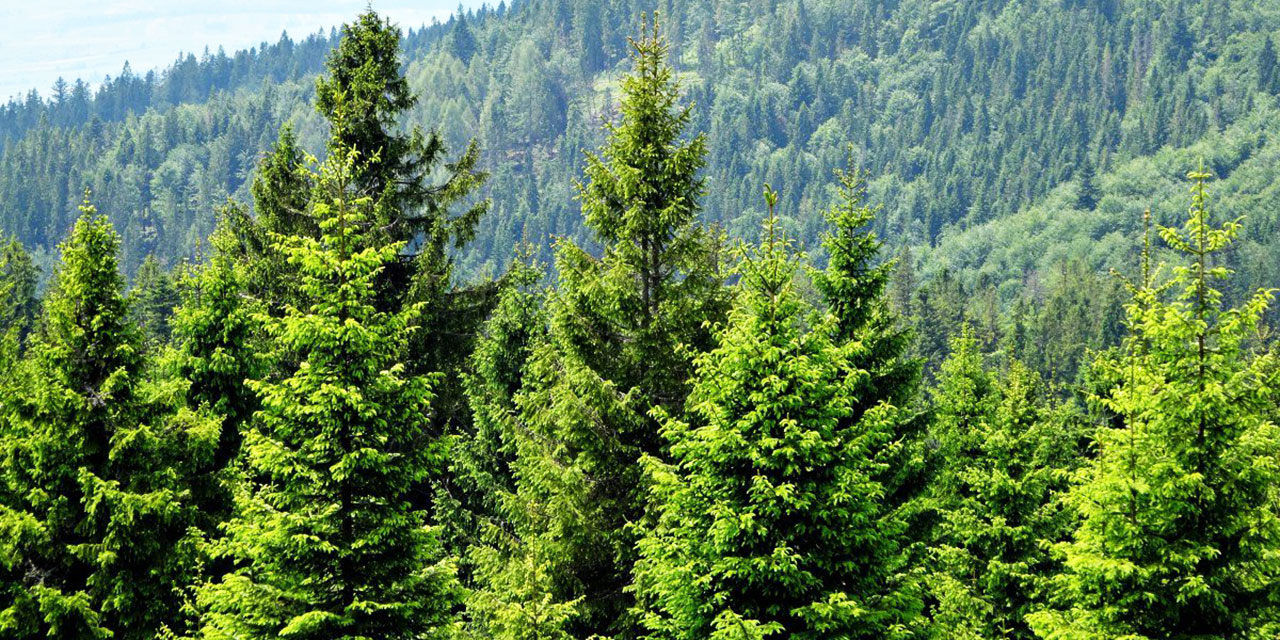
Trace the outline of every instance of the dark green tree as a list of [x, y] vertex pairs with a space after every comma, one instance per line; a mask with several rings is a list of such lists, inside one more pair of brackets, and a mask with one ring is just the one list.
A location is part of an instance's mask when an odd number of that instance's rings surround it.
[[477, 44], [474, 36], [468, 24], [466, 14], [459, 5], [459, 10], [455, 15], [454, 25], [450, 37], [450, 52], [465, 64], [469, 64], [476, 51]]
[[722, 319], [727, 305], [719, 256], [720, 235], [696, 224], [703, 181], [698, 175], [704, 156], [703, 137], [684, 138], [691, 111], [679, 105], [678, 86], [666, 62], [667, 47], [655, 26], [632, 44], [634, 69], [622, 80], [621, 123], [607, 125], [609, 136], [600, 154], [587, 154], [586, 182], [578, 187], [585, 221], [604, 249], [600, 258], [566, 239], [555, 247], [559, 286], [548, 302], [549, 336], [533, 349], [517, 403], [525, 436], [516, 448], [516, 495], [508, 502], [515, 533], [514, 558], [500, 554], [498, 562], [539, 582], [526, 590], [509, 586], [518, 580], [499, 568], [483, 569], [492, 578], [483, 600], [488, 613], [577, 603], [579, 613], [570, 628], [575, 636], [610, 634], [631, 638], [637, 630], [627, 614], [633, 599], [627, 591], [635, 537], [630, 524], [642, 520], [645, 508], [639, 459], [644, 454], [661, 455], [665, 447], [649, 409], [656, 406], [680, 413], [692, 371], [689, 354], [708, 350], [712, 342], [709, 324]]
[[400, 29], [368, 10], [343, 28], [343, 37], [326, 62], [327, 74], [316, 81], [316, 108], [330, 123], [329, 153], [352, 148], [362, 160], [351, 180], [356, 191], [385, 203], [372, 212], [380, 217], [370, 228], [385, 242], [404, 243], [404, 250], [380, 272], [375, 285], [378, 308], [389, 312], [411, 305], [421, 305], [423, 330], [412, 336], [408, 366], [413, 373], [441, 372], [446, 374], [437, 389], [438, 430], [448, 421], [465, 422], [467, 414], [457, 372], [464, 366], [475, 332], [493, 304], [497, 286], [490, 281], [463, 288], [453, 281], [453, 252], [471, 240], [480, 217], [489, 209], [488, 200], [472, 202], [456, 217], [451, 210], [466, 203], [488, 176], [477, 168], [480, 153], [474, 140], [457, 160], [445, 163], [446, 147], [438, 132], [424, 133], [417, 125], [404, 132], [400, 120], [417, 101], [401, 71]]
[[39, 270], [33, 263], [30, 255], [16, 239], [10, 239], [0, 250], [0, 332], [16, 331], [15, 338], [19, 345], [23, 345], [34, 326], [39, 307], [37, 292]]
[[1272, 38], [1268, 35], [1264, 40], [1262, 48], [1259, 53], [1257, 66], [1258, 70], [1258, 79], [1257, 86], [1258, 90], [1273, 95], [1280, 92], [1280, 66], [1277, 62], [1277, 56]]
[[116, 260], [120, 239], [88, 203], [62, 249], [62, 264], [45, 304], [42, 330], [32, 343], [22, 382], [4, 408], [0, 473], [0, 617], [0, 634], [10, 638], [154, 638], [167, 624], [177, 627], [181, 620], [179, 590], [192, 575], [195, 541], [188, 528], [196, 521], [187, 488], [190, 467], [210, 456], [217, 423], [192, 412], [176, 412], [144, 384], [139, 331], [129, 323], [128, 306]]
[[179, 302], [179, 293], [174, 283], [173, 277], [162, 267], [154, 255], [149, 255], [143, 262], [136, 274], [130, 296], [130, 310], [132, 314], [132, 321], [141, 331], [145, 344], [153, 348], [166, 344], [172, 335], [171, 321], [175, 308]]
[[1213, 281], [1227, 277], [1230, 271], [1210, 261], [1229, 246], [1241, 228], [1238, 220], [1216, 227], [1211, 224], [1205, 183], [1209, 175], [1202, 170], [1188, 175], [1195, 183], [1190, 214], [1183, 228], [1160, 228], [1161, 238], [1188, 260], [1165, 286], [1137, 285], [1128, 312], [1130, 335], [1127, 355], [1101, 363], [1116, 368], [1111, 378], [1121, 382], [1101, 399], [1117, 420], [1095, 432], [1097, 454], [1068, 498], [1082, 519], [1072, 539], [1060, 546], [1066, 571], [1056, 581], [1062, 606], [1033, 614], [1029, 619], [1035, 632], [1045, 638], [1132, 638], [1136, 639], [1247, 638], [1275, 636], [1280, 570], [1280, 509], [1276, 494], [1280, 435], [1273, 421], [1278, 369], [1272, 352], [1259, 353], [1255, 348], [1260, 319], [1273, 295], [1261, 290], [1238, 307], [1225, 308]]
[[546, 336], [546, 317], [543, 305], [546, 294], [539, 285], [544, 272], [525, 254], [514, 261], [503, 282], [495, 309], [480, 331], [463, 383], [472, 418], [472, 431], [452, 436], [450, 468], [447, 485], [441, 493], [437, 508], [444, 512], [442, 519], [448, 520], [446, 533], [461, 556], [474, 544], [492, 542], [493, 527], [506, 530], [503, 498], [515, 490], [512, 467], [516, 454], [516, 395], [520, 390], [525, 369], [533, 348]]
[[1100, 195], [1096, 180], [1096, 168], [1091, 160], [1085, 159], [1077, 172], [1076, 179], [1078, 183], [1077, 188], [1076, 208], [1084, 210], [1093, 210], [1097, 205]]
[[235, 517], [227, 523], [216, 553], [234, 559], [238, 568], [200, 590], [198, 602], [205, 613], [203, 631], [207, 638], [423, 638], [446, 632], [457, 596], [451, 566], [440, 559], [437, 533], [411, 499], [411, 493], [444, 462], [441, 442], [429, 436], [433, 377], [406, 374], [407, 335], [416, 329], [418, 306], [387, 314], [375, 308], [376, 282], [382, 270], [396, 259], [404, 244], [386, 242], [377, 231], [378, 209], [393, 203], [364, 196], [355, 181], [364, 173], [357, 151], [337, 149], [321, 168], [310, 210], [322, 237], [278, 236], [278, 248], [299, 271], [303, 307], [289, 306], [283, 317], [270, 319], [266, 329], [275, 346], [271, 357], [284, 367], [282, 375], [253, 382], [262, 407], [251, 421], [244, 442], [250, 482], [236, 493]]
[[191, 408], [208, 412], [221, 420], [216, 449], [208, 464], [200, 469], [202, 476], [192, 489], [204, 515], [206, 532], [214, 533], [214, 526], [230, 516], [233, 479], [226, 474], [239, 455], [243, 428], [258, 407], [258, 400], [248, 381], [263, 376], [261, 325], [255, 316], [262, 310], [256, 299], [248, 294], [247, 270], [244, 262], [237, 260], [239, 238], [235, 235], [234, 218], [244, 213], [233, 204], [222, 211], [222, 219], [211, 239], [212, 256], [209, 262], [186, 275], [181, 285], [182, 299], [173, 317], [174, 352], [168, 355], [167, 363], [175, 378], [185, 382], [184, 399]]

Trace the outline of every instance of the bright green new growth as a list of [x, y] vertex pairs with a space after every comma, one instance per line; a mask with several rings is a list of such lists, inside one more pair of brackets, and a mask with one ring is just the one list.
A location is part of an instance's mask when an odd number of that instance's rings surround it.
[[[893, 433], [886, 404], [873, 408], [852, 428], [847, 421], [867, 373], [850, 365], [849, 348], [837, 342], [837, 320], [831, 316], [814, 318], [792, 286], [799, 261], [786, 240], [778, 236], [777, 219], [770, 215], [761, 247], [742, 256], [742, 280], [735, 305], [713, 351], [699, 357], [685, 421], [671, 417], [658, 408], [673, 462], [646, 457], [657, 521], [640, 541], [635, 587], [649, 637], [678, 639], [819, 638], [888, 638], [904, 636], [914, 607], [883, 566], [898, 554], [898, 532], [882, 514], [884, 487], [874, 478], [883, 471], [875, 456]], [[777, 197], [766, 191], [771, 211]]]
[[932, 612], [933, 637], [950, 639], [1033, 638], [1022, 618], [1043, 605], [1046, 577], [1058, 570], [1047, 549], [1047, 543], [1066, 539], [1072, 521], [1059, 502], [1079, 457], [1080, 430], [1069, 408], [1051, 404], [1041, 378], [1016, 361], [999, 376], [987, 372], [970, 329], [952, 342], [951, 355], [943, 364], [934, 398], [934, 428], [931, 435], [942, 463], [931, 484], [926, 503], [938, 521], [930, 536], [930, 572], [927, 580], [935, 606]]
[[140, 338], [132, 325], [116, 260], [119, 240], [107, 221], [86, 203], [69, 239], [62, 247], [62, 266], [45, 304], [42, 331], [33, 340], [23, 375], [9, 380], [0, 432], [6, 445], [0, 459], [0, 635], [10, 638], [149, 638], [180, 619], [177, 589], [190, 574], [195, 542], [188, 529], [195, 519], [188, 488], [191, 467], [210, 457], [216, 436], [216, 423], [189, 411], [174, 411], [163, 391], [144, 385]]
[[417, 307], [390, 314], [375, 309], [373, 284], [403, 245], [383, 242], [369, 227], [386, 201], [369, 198], [351, 183], [362, 161], [350, 150], [333, 154], [320, 170], [309, 210], [321, 232], [320, 238], [277, 236], [278, 247], [300, 273], [302, 308], [290, 306], [281, 318], [266, 320], [267, 332], [276, 346], [271, 356], [284, 369], [281, 376], [253, 381], [263, 406], [250, 423], [244, 442], [250, 481], [236, 494], [236, 510], [218, 550], [238, 563], [236, 570], [202, 590], [198, 599], [207, 612], [203, 633], [205, 638], [423, 638], [445, 633], [456, 596], [451, 568], [438, 557], [438, 542], [424, 512], [411, 505], [410, 493], [443, 464], [440, 441], [428, 437], [434, 376], [408, 376], [403, 365], [408, 334], [416, 328]]
[[1158, 288], [1141, 282], [1128, 309], [1129, 353], [1111, 366], [1111, 378], [1122, 382], [1101, 400], [1120, 418], [1116, 426], [1098, 429], [1096, 440], [1097, 454], [1068, 498], [1083, 518], [1073, 540], [1060, 546], [1067, 570], [1056, 580], [1062, 607], [1029, 616], [1032, 628], [1042, 637], [1058, 640], [1244, 638], [1274, 637], [1280, 582], [1280, 523], [1277, 490], [1280, 485], [1280, 434], [1271, 420], [1276, 402], [1275, 356], [1255, 349], [1260, 319], [1272, 297], [1271, 291], [1260, 291], [1238, 307], [1225, 309], [1212, 281], [1226, 278], [1230, 271], [1209, 261], [1231, 243], [1241, 226], [1236, 220], [1214, 228], [1210, 223], [1205, 183], [1209, 175], [1202, 170], [1188, 175], [1194, 182], [1191, 212], [1183, 229], [1161, 228], [1161, 236], [1171, 247], [1189, 258], [1190, 264], [1176, 268], [1171, 282]]

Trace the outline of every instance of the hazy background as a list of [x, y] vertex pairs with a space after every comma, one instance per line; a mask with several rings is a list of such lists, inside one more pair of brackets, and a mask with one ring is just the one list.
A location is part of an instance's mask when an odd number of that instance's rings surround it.
[[[0, 0], [0, 102], [35, 87], [46, 98], [54, 81], [60, 76], [71, 82], [78, 77], [96, 87], [106, 75], [117, 76], [127, 60], [137, 74], [172, 63], [181, 51], [201, 56], [206, 46], [213, 52], [221, 45], [227, 53], [278, 40], [284, 30], [294, 39], [347, 22], [367, 6], [367, 0], [13, 0]], [[371, 5], [406, 30], [430, 23], [434, 17], [444, 22], [459, 6], [458, 0], [377, 0]], [[469, 9], [481, 6], [481, 0], [467, 0], [461, 4]]]

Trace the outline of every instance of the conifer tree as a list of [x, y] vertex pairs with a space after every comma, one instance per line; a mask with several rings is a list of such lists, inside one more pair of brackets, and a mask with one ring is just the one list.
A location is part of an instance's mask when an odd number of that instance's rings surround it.
[[1258, 59], [1258, 77], [1257, 86], [1258, 90], [1274, 95], [1280, 91], [1280, 65], [1277, 60], [1277, 56], [1272, 38], [1268, 35], [1264, 40]]
[[1006, 373], [997, 377], [987, 372], [971, 330], [953, 340], [949, 359], [942, 365], [934, 405], [933, 440], [938, 443], [941, 465], [930, 486], [929, 503], [938, 520], [930, 536], [931, 569], [928, 581], [935, 606], [933, 613], [934, 638], [1033, 638], [1023, 618], [1044, 602], [1045, 579], [1056, 567], [1047, 551], [1047, 543], [1064, 540], [1072, 522], [1059, 503], [1079, 454], [1079, 427], [1068, 409], [1049, 405], [1040, 377], [1014, 360]]
[[411, 492], [443, 463], [441, 442], [428, 436], [434, 376], [417, 376], [405, 373], [406, 335], [416, 329], [416, 305], [391, 314], [376, 309], [374, 283], [404, 245], [386, 242], [374, 228], [382, 207], [392, 206], [385, 196], [374, 201], [354, 182], [364, 169], [355, 150], [337, 151], [322, 165], [310, 209], [322, 237], [277, 236], [278, 247], [299, 272], [304, 307], [289, 306], [283, 317], [269, 320], [266, 330], [276, 347], [270, 356], [284, 367], [281, 375], [253, 381], [262, 405], [246, 431], [244, 443], [250, 482], [236, 494], [235, 516], [224, 527], [226, 538], [218, 543], [218, 553], [234, 560], [238, 568], [201, 590], [197, 601], [205, 612], [203, 632], [206, 638], [423, 638], [445, 633], [456, 597], [452, 569], [439, 559], [437, 534], [411, 500]]
[[260, 326], [254, 314], [262, 310], [249, 295], [245, 265], [237, 260], [234, 219], [243, 213], [233, 204], [222, 211], [220, 222], [211, 238], [212, 255], [210, 261], [187, 275], [182, 283], [182, 300], [173, 317], [174, 351], [166, 361], [175, 377], [185, 382], [184, 396], [188, 406], [211, 414], [221, 420], [216, 449], [208, 464], [201, 469], [202, 476], [192, 489], [206, 519], [203, 525], [207, 533], [214, 533], [214, 526], [230, 515], [232, 479], [225, 473], [239, 454], [243, 427], [258, 407], [256, 394], [249, 388], [248, 380], [261, 377], [264, 362], [257, 353], [261, 349]]
[[545, 337], [546, 319], [543, 304], [545, 293], [538, 288], [542, 273], [536, 263], [526, 261], [527, 256], [522, 256], [513, 263], [503, 282], [503, 287], [492, 315], [481, 328], [463, 383], [472, 417], [472, 431], [452, 437], [449, 481], [437, 505], [445, 514], [447, 533], [460, 555], [472, 544], [491, 541], [491, 526], [504, 527], [503, 497], [515, 490], [512, 466], [516, 453], [516, 394], [520, 391], [523, 374], [532, 350]]
[[134, 322], [142, 333], [145, 344], [153, 348], [167, 343], [171, 335], [171, 319], [179, 300], [179, 293], [170, 274], [166, 272], [154, 255], [148, 255], [139, 268], [130, 296], [131, 296], [130, 308]]
[[34, 265], [30, 255], [16, 239], [10, 239], [0, 250], [0, 333], [11, 331], [16, 332], [15, 338], [20, 346], [24, 344], [34, 325], [39, 306], [37, 295], [39, 269]]
[[408, 370], [414, 374], [445, 373], [436, 390], [437, 430], [445, 430], [447, 422], [466, 423], [467, 413], [457, 371], [462, 369], [471, 350], [473, 335], [492, 307], [498, 287], [491, 281], [462, 287], [454, 281], [452, 251], [471, 241], [480, 218], [489, 209], [489, 201], [472, 197], [488, 176], [478, 168], [479, 148], [474, 142], [453, 162], [446, 162], [447, 148], [437, 131], [425, 133], [416, 125], [405, 131], [400, 121], [417, 100], [401, 71], [401, 30], [370, 9], [342, 29], [343, 37], [326, 62], [326, 74], [316, 82], [316, 108], [330, 123], [329, 153], [351, 148], [363, 159], [352, 178], [355, 190], [385, 202], [372, 213], [380, 217], [370, 227], [385, 242], [404, 242], [404, 249], [381, 270], [374, 284], [379, 310], [391, 311], [420, 303], [423, 330], [412, 335]]
[[1096, 180], [1096, 170], [1094, 164], [1086, 158], [1076, 176], [1078, 183], [1078, 190], [1076, 202], [1076, 208], [1083, 210], [1093, 210], [1097, 205], [1100, 196]]
[[895, 507], [901, 507], [922, 489], [925, 460], [920, 436], [925, 423], [913, 408], [919, 385], [922, 362], [909, 354], [914, 336], [889, 307], [887, 293], [896, 262], [878, 262], [882, 244], [870, 227], [881, 207], [865, 203], [867, 173], [856, 169], [837, 169], [835, 173], [839, 200], [823, 214], [829, 230], [822, 235], [822, 244], [827, 254], [827, 267], [822, 270], [810, 270], [814, 285], [837, 322], [836, 340], [848, 346], [854, 366], [869, 372], [856, 392], [853, 413], [846, 419], [856, 423], [864, 413], [882, 403], [887, 403], [896, 423], [894, 445], [878, 454], [887, 456], [889, 477], [881, 479], [889, 491], [888, 501]]
[[867, 372], [852, 365], [849, 348], [839, 342], [838, 318], [812, 318], [793, 286], [799, 260], [779, 231], [771, 213], [760, 249], [743, 257], [738, 297], [715, 350], [698, 358], [695, 383], [687, 404], [687, 420], [665, 417], [663, 435], [671, 443], [671, 465], [647, 456], [657, 520], [640, 541], [635, 585], [648, 637], [677, 639], [818, 638], [905, 638], [918, 606], [888, 570], [902, 553], [891, 520], [882, 519], [884, 488], [875, 478], [882, 470], [873, 453], [891, 439], [893, 423], [883, 405], [873, 408], [853, 427], [847, 421]]
[[1202, 170], [1188, 175], [1194, 182], [1191, 211], [1183, 228], [1160, 228], [1162, 239], [1188, 260], [1165, 286], [1152, 286], [1144, 278], [1128, 308], [1128, 355], [1110, 362], [1119, 385], [1101, 399], [1118, 419], [1095, 433], [1096, 456], [1068, 498], [1082, 519], [1072, 539], [1060, 546], [1066, 569], [1056, 581], [1062, 606], [1030, 615], [1031, 626], [1040, 637], [1057, 639], [1130, 638], [1134, 639], [1251, 638], [1274, 637], [1280, 580], [1280, 505], [1278, 501], [1280, 434], [1273, 423], [1277, 367], [1272, 353], [1255, 351], [1259, 324], [1273, 293], [1261, 290], [1238, 307], [1225, 308], [1213, 281], [1227, 278], [1229, 271], [1210, 262], [1232, 242], [1241, 228], [1238, 220], [1215, 227], [1211, 222], [1205, 183], [1209, 176]]
[[634, 524], [645, 515], [639, 460], [642, 454], [661, 455], [665, 446], [649, 410], [656, 405], [679, 414], [688, 390], [689, 354], [707, 350], [712, 342], [708, 324], [722, 319], [726, 306], [718, 249], [721, 236], [696, 224], [702, 187], [703, 137], [684, 138], [690, 107], [679, 105], [679, 89], [666, 62], [667, 46], [655, 26], [632, 44], [634, 70], [622, 80], [621, 123], [607, 125], [608, 140], [599, 154], [587, 154], [586, 181], [578, 187], [585, 221], [603, 247], [599, 259], [566, 239], [556, 245], [559, 286], [548, 302], [549, 334], [533, 348], [516, 402], [520, 426], [515, 461], [516, 493], [504, 499], [513, 531], [504, 550], [489, 555], [501, 567], [480, 567], [479, 572], [490, 577], [479, 599], [490, 612], [522, 611], [527, 620], [546, 614], [566, 621], [571, 607], [577, 612], [567, 630], [578, 638], [600, 633], [633, 638], [636, 625], [626, 614], [633, 599], [625, 589], [634, 557]]
[[[385, 217], [376, 221], [375, 230], [390, 241], [414, 243], [413, 252], [397, 260], [402, 263], [416, 255], [426, 260], [415, 268], [433, 268], [432, 277], [444, 276], [447, 246], [469, 240], [480, 217], [488, 207], [487, 200], [477, 203], [455, 218], [448, 217], [449, 209], [461, 201], [485, 180], [485, 174], [477, 170], [478, 148], [473, 142], [458, 160], [448, 164], [445, 180], [437, 184], [431, 180], [447, 152], [438, 133], [425, 134], [418, 126], [402, 133], [398, 121], [418, 101], [401, 72], [400, 29], [370, 10], [342, 28], [342, 39], [325, 64], [327, 74], [316, 81], [316, 108], [330, 123], [329, 153], [352, 148], [364, 161], [353, 177], [354, 186], [361, 192], [386, 197], [386, 206], [376, 213]], [[412, 277], [407, 264], [399, 267], [392, 263], [384, 274], [392, 291], [403, 296]]]
[[107, 221], [87, 204], [62, 249], [62, 266], [45, 304], [42, 330], [32, 343], [30, 361], [23, 366], [26, 379], [4, 406], [4, 446], [0, 464], [0, 578], [0, 634], [12, 638], [152, 638], [165, 626], [180, 622], [178, 591], [190, 574], [195, 542], [188, 530], [195, 517], [186, 487], [191, 465], [207, 457], [213, 448], [214, 422], [191, 412], [177, 412], [150, 391], [142, 378], [141, 344], [137, 328], [131, 325], [117, 260], [119, 240]]

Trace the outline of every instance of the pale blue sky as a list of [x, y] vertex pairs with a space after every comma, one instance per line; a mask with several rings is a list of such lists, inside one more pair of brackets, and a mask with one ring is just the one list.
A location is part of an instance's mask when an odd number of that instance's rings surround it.
[[[58, 76], [70, 82], [79, 77], [96, 86], [107, 75], [117, 75], [127, 59], [136, 73], [170, 64], [180, 52], [202, 53], [207, 45], [212, 52], [221, 45], [228, 53], [278, 39], [283, 30], [295, 38], [348, 21], [366, 7], [368, 0], [0, 0], [0, 102], [35, 87], [45, 97]], [[459, 0], [375, 0], [372, 7], [406, 29], [430, 23], [433, 17], [445, 21], [459, 5]], [[481, 0], [464, 0], [463, 6], [479, 7]]]

